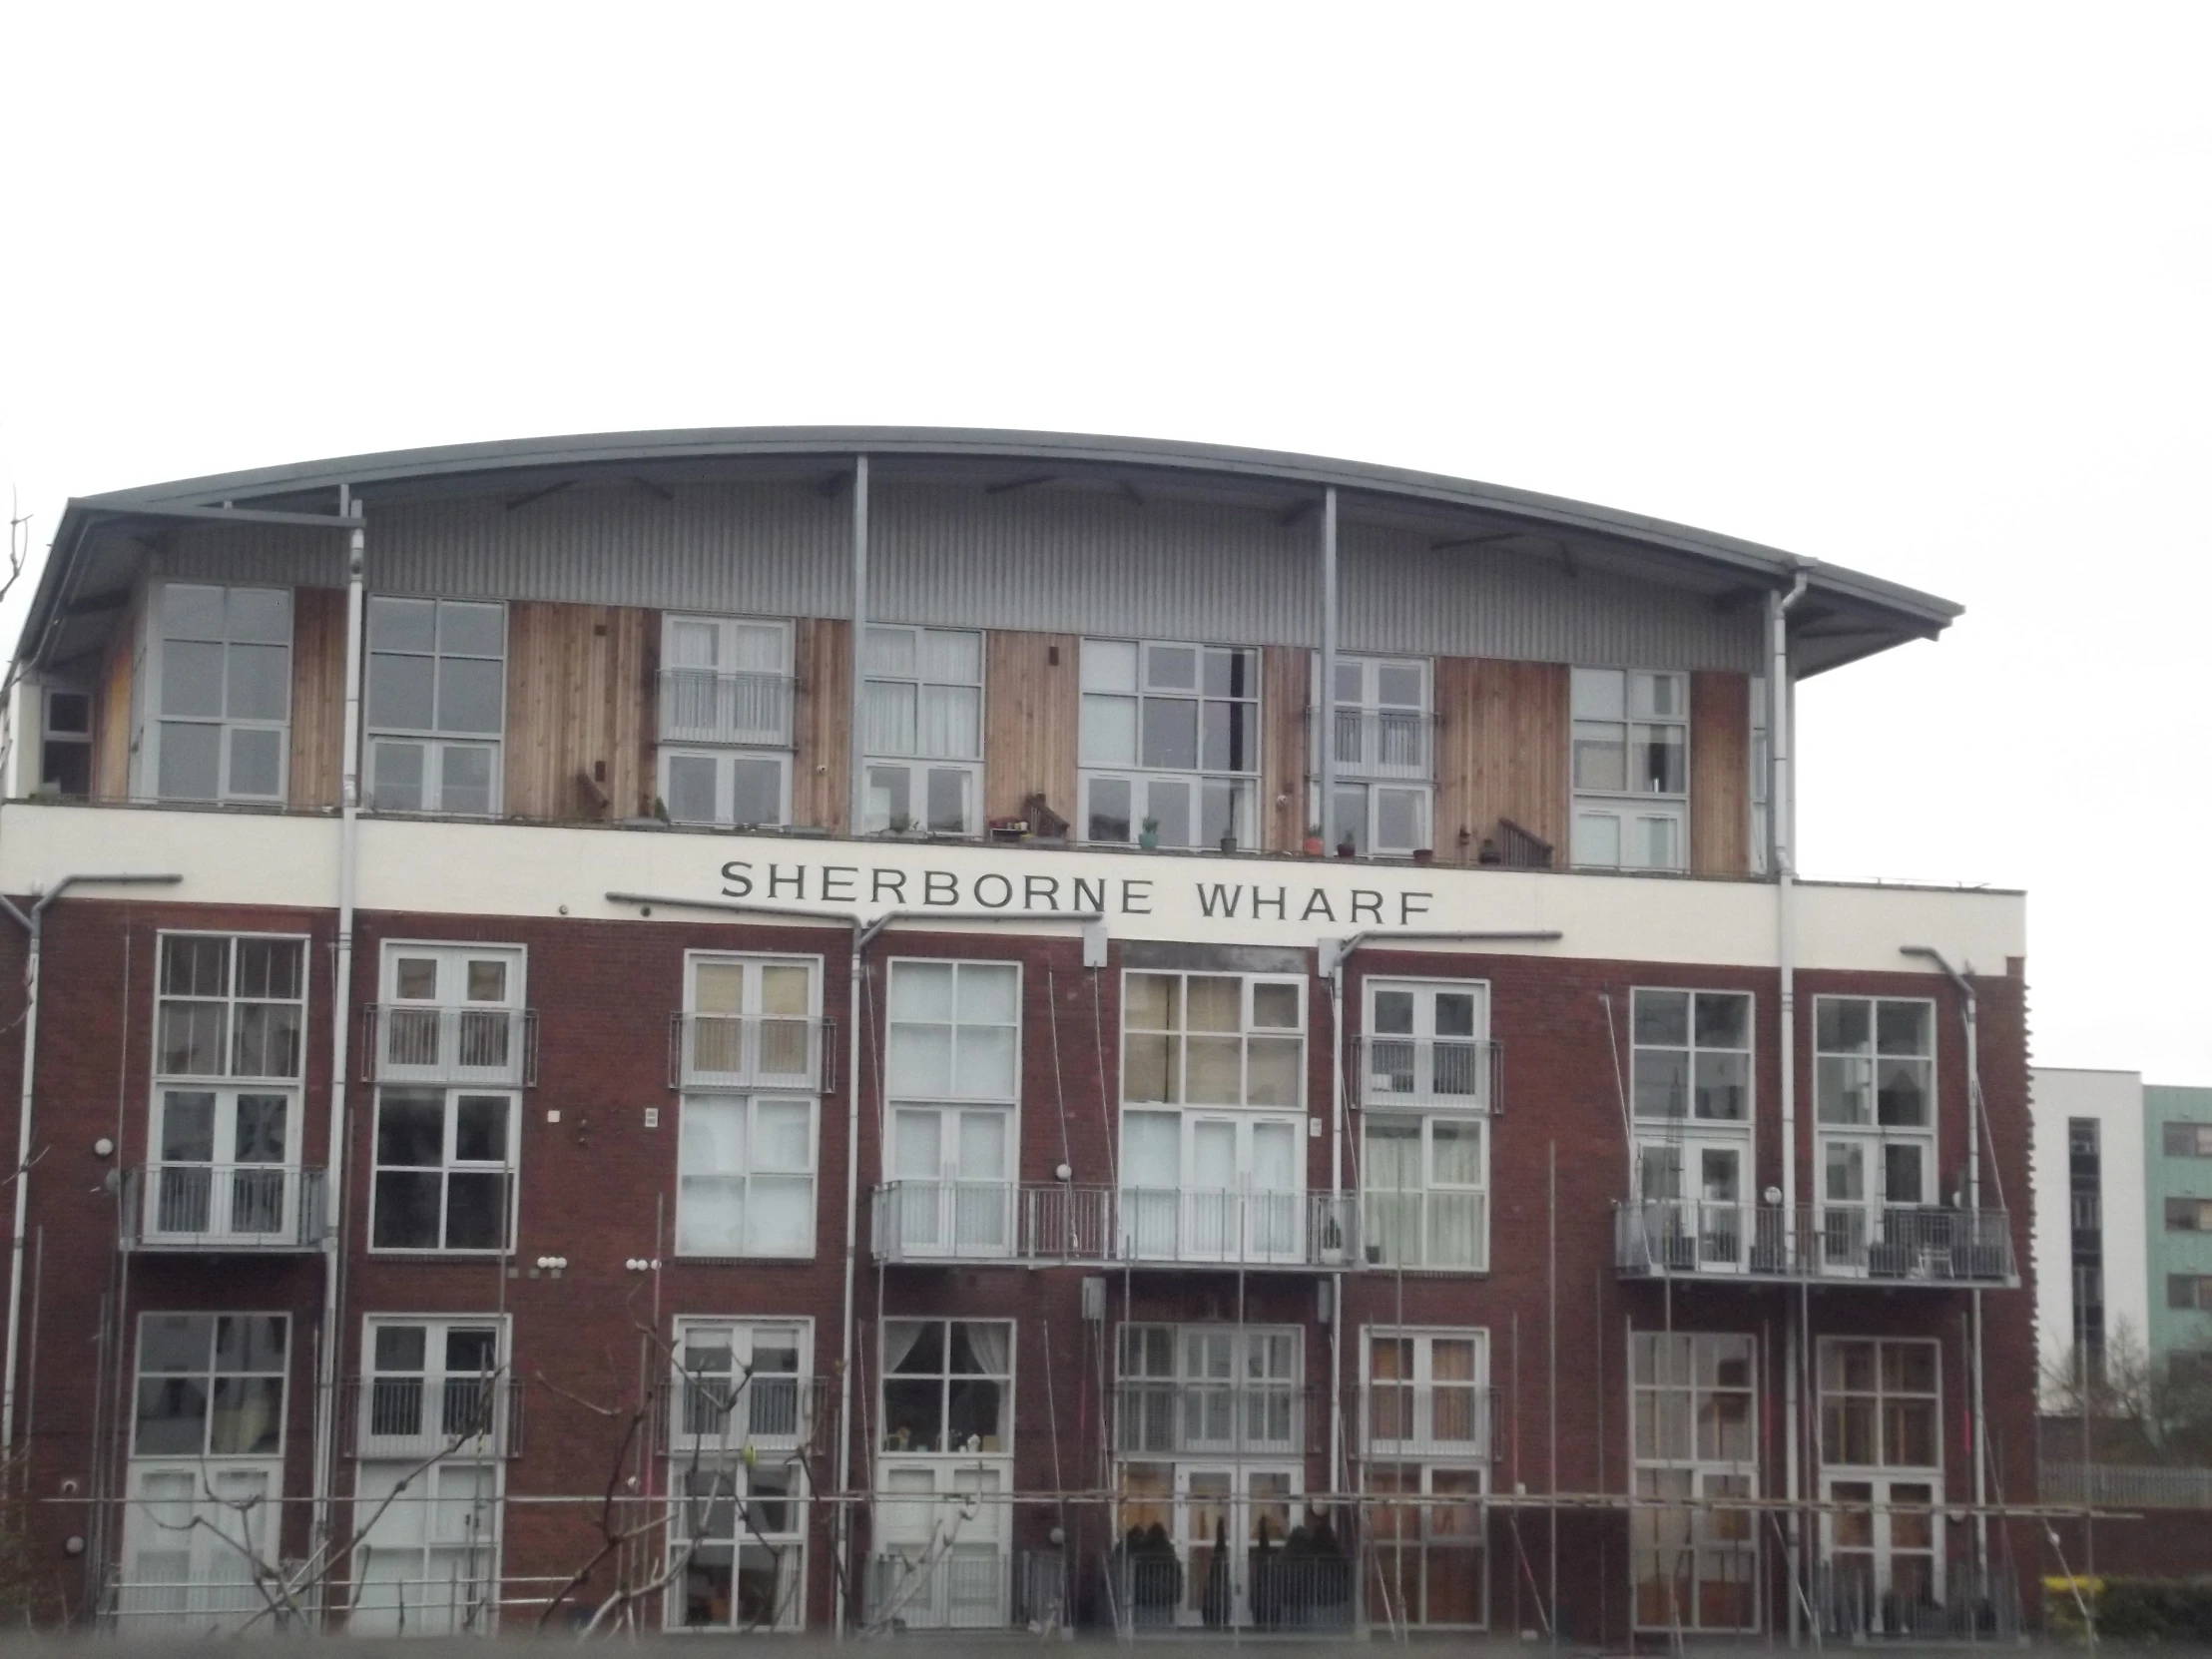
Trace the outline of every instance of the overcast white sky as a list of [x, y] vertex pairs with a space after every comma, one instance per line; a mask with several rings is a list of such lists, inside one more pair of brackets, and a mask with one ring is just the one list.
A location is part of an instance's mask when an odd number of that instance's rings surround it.
[[1444, 471], [1662, 515], [1866, 569], [1965, 603], [1951, 634], [1812, 683], [1803, 703], [1803, 863], [1807, 873], [1962, 879], [2028, 887], [2035, 1058], [2212, 1084], [2212, 1029], [2199, 985], [2212, 909], [2192, 848], [2212, 826], [2212, 674], [2204, 487], [2212, 417], [2212, 6], [2132, 6], [777, 7], [377, 6], [0, 7], [0, 483], [17, 487], [41, 554], [65, 497], [197, 473], [434, 442], [667, 425], [881, 421], [1060, 428], [1279, 447]]

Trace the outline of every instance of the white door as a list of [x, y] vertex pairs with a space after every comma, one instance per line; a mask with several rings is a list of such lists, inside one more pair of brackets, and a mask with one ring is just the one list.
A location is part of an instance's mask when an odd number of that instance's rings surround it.
[[291, 1101], [287, 1093], [178, 1088], [164, 1088], [158, 1099], [154, 1135], [160, 1162], [148, 1187], [145, 1225], [150, 1238], [208, 1238], [246, 1242], [276, 1239], [287, 1232], [297, 1175], [292, 1165]]
[[1822, 1515], [1833, 1585], [1826, 1612], [1831, 1630], [1852, 1634], [1912, 1634], [1917, 1612], [1943, 1604], [1943, 1555], [1936, 1540], [1940, 1501], [1939, 1487], [1927, 1477], [1907, 1479], [1873, 1476], [1829, 1479], [1827, 1497], [1834, 1507]]
[[909, 1253], [996, 1256], [1008, 1254], [1012, 1244], [1010, 1114], [997, 1108], [901, 1107], [892, 1110], [891, 1178], [898, 1183], [897, 1217], [901, 1247]]

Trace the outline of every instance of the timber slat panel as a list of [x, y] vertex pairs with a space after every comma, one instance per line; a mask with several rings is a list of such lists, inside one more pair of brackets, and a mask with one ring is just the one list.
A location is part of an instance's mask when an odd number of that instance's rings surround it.
[[292, 618], [291, 703], [287, 796], [294, 809], [332, 809], [340, 805], [344, 692], [346, 593], [340, 589], [300, 588], [293, 591]]
[[1291, 851], [1301, 849], [1312, 806], [1308, 786], [1308, 706], [1311, 692], [1309, 651], [1301, 647], [1271, 646], [1261, 647], [1261, 683], [1262, 758], [1257, 817], [1261, 828], [1261, 849]]
[[638, 736], [652, 697], [645, 679], [645, 631], [657, 613], [634, 608], [513, 601], [509, 607], [504, 811], [508, 816], [557, 822], [630, 816], [650, 798]]
[[1749, 794], [1749, 677], [1733, 671], [1693, 671], [1690, 684], [1690, 827], [1692, 869], [1699, 874], [1744, 874], [1750, 862]]
[[125, 801], [130, 789], [131, 703], [134, 649], [137, 630], [137, 607], [135, 603], [122, 619], [109, 643], [101, 677], [92, 787], [95, 800]]
[[801, 618], [795, 624], [796, 705], [794, 718], [797, 750], [793, 783], [793, 824], [843, 830], [849, 790], [850, 623], [844, 619]]
[[1080, 715], [1080, 639], [1071, 634], [994, 630], [986, 634], [983, 791], [985, 819], [1021, 818], [1029, 795], [1041, 793], [1050, 809], [1078, 830], [1077, 745]]
[[1466, 857], [1472, 861], [1500, 819], [1509, 819], [1554, 846], [1554, 866], [1566, 865], [1569, 805], [1569, 672], [1566, 665], [1439, 656], [1434, 663], [1437, 793], [1434, 833], [1441, 858], [1457, 859], [1459, 830], [1469, 831]]

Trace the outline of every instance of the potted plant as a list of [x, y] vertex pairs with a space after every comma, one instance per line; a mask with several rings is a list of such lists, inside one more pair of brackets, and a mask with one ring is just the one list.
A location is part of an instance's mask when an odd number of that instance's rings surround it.
[[1433, 848], [1427, 847], [1414, 848], [1412, 855], [1413, 862], [1417, 865], [1427, 865], [1433, 863]]
[[1158, 845], [1158, 832], [1159, 820], [1155, 817], [1147, 817], [1142, 820], [1138, 842], [1139, 847], [1147, 850], [1156, 849]]
[[1219, 843], [1221, 852], [1225, 854], [1233, 854], [1236, 849], [1236, 838], [1233, 830], [1227, 830], [1221, 835]]
[[1337, 854], [1339, 858], [1349, 859], [1357, 856], [1357, 847], [1352, 834], [1348, 832], [1341, 836], [1337, 848]]
[[1307, 827], [1304, 841], [1304, 854], [1309, 857], [1319, 857], [1324, 855], [1325, 849], [1322, 827], [1318, 824]]

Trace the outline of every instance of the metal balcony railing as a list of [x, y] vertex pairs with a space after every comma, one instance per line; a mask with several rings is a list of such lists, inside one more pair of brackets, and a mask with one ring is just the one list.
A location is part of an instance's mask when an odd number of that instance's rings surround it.
[[347, 1453], [360, 1459], [509, 1458], [521, 1455], [523, 1392], [519, 1380], [496, 1376], [433, 1376], [381, 1375], [346, 1382], [342, 1389], [341, 1420], [352, 1431]]
[[1492, 1430], [1497, 1389], [1478, 1382], [1372, 1382], [1359, 1389], [1358, 1422], [1364, 1453], [1373, 1458], [1443, 1457], [1488, 1460], [1493, 1454]]
[[2015, 1574], [1997, 1567], [1977, 1571], [1968, 1560], [1937, 1561], [1935, 1557], [1838, 1553], [1813, 1567], [1810, 1599], [1824, 1634], [1856, 1642], [1872, 1637], [1947, 1642], [2018, 1638], [2024, 1629]]
[[1871, 1207], [1860, 1205], [1754, 1206], [1693, 1201], [1644, 1201], [1615, 1204], [1614, 1221], [1616, 1270], [1624, 1277], [1675, 1275], [1745, 1276], [1834, 1283], [1923, 1284], [1944, 1286], [2013, 1285], [2017, 1279], [2007, 1211], [1967, 1211], [1936, 1207]]
[[1211, 1544], [1189, 1546], [1185, 1553], [1115, 1551], [1106, 1560], [1107, 1601], [1115, 1627], [1124, 1633], [1185, 1627], [1342, 1634], [1354, 1628], [1357, 1579], [1354, 1561], [1342, 1555], [1295, 1555], [1279, 1541], [1268, 1549], [1232, 1546], [1218, 1564]]
[[865, 1624], [874, 1631], [1002, 1628], [1009, 1624], [1009, 1557], [993, 1548], [962, 1549], [958, 1545], [948, 1550], [935, 1547], [877, 1553], [868, 1558], [864, 1589]]
[[1353, 1194], [1125, 1187], [1117, 1194], [1116, 1254], [1123, 1262], [1267, 1268], [1348, 1268], [1360, 1265], [1359, 1204]]
[[363, 1009], [363, 1082], [530, 1087], [536, 1084], [537, 1015], [535, 1009], [407, 1003], [370, 1005]]
[[1014, 1259], [1022, 1252], [1017, 1222], [1021, 1189], [1011, 1181], [903, 1180], [878, 1186], [874, 1194], [872, 1234], [877, 1259], [892, 1262], [933, 1261], [993, 1261]]
[[1117, 1455], [1297, 1456], [1307, 1451], [1308, 1423], [1327, 1421], [1327, 1400], [1301, 1384], [1288, 1382], [1148, 1380], [1124, 1379], [1116, 1384], [1113, 1446]]
[[100, 1617], [118, 1636], [145, 1640], [157, 1634], [174, 1637], [237, 1635], [250, 1625], [257, 1630], [290, 1634], [302, 1630], [304, 1614], [282, 1605], [272, 1584], [296, 1563], [249, 1557], [242, 1549], [214, 1562], [194, 1563], [190, 1549], [170, 1552], [172, 1561], [137, 1559], [127, 1577], [120, 1568], [111, 1568], [105, 1578]]
[[1337, 708], [1333, 725], [1338, 776], [1350, 780], [1428, 781], [1432, 774], [1432, 715], [1415, 710], [1370, 710]]
[[1078, 1187], [1060, 1183], [1023, 1185], [1008, 1181], [902, 1180], [879, 1185], [873, 1196], [871, 1239], [874, 1259], [893, 1263], [998, 1261], [1232, 1266], [1253, 1269], [1350, 1269], [1361, 1265], [1358, 1198], [1351, 1194], [1179, 1189]]
[[1489, 1039], [1368, 1033], [1359, 1038], [1359, 1091], [1362, 1104], [1369, 1107], [1454, 1108], [1498, 1114], [1503, 1110], [1501, 1045]]
[[818, 1442], [832, 1430], [836, 1392], [824, 1379], [757, 1372], [748, 1378], [724, 1375], [677, 1378], [661, 1387], [657, 1401], [662, 1429], [662, 1449], [673, 1454], [787, 1450]]
[[328, 1226], [325, 1172], [286, 1166], [168, 1163], [125, 1171], [120, 1214], [122, 1249], [141, 1251], [276, 1253], [317, 1251], [323, 1247]]
[[791, 676], [752, 672], [719, 672], [705, 669], [665, 668], [659, 674], [659, 736], [661, 742], [740, 745], [791, 748], [796, 684]]
[[1486, 1272], [1488, 1267], [1487, 1194], [1480, 1191], [1369, 1189], [1361, 1193], [1364, 1265], [1370, 1268], [1453, 1272]]
[[671, 1017], [669, 1045], [670, 1088], [680, 1090], [702, 1090], [766, 1088], [815, 1093], [834, 1088], [834, 1022], [792, 1016], [679, 1013]]

